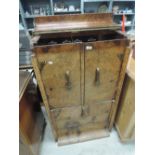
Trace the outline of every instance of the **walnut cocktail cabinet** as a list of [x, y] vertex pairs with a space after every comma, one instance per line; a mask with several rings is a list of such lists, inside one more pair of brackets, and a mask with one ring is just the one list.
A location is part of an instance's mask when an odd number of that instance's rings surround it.
[[112, 20], [112, 14], [108, 13], [103, 14], [95, 14], [73, 15], [54, 16], [44, 17], [39, 17], [35, 18], [35, 30], [34, 34], [36, 38], [38, 38], [34, 46], [32, 62], [39, 85], [43, 99], [49, 118], [50, 119], [55, 137], [59, 145], [67, 144], [108, 136], [113, 124], [115, 114], [125, 72], [126, 64], [129, 52], [127, 38], [118, 32], [119, 27]]

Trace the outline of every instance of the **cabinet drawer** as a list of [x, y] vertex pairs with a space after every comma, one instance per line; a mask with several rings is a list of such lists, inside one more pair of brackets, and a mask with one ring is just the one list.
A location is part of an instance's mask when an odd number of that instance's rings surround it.
[[[75, 120], [81, 118], [79, 117], [86, 118], [81, 116], [81, 106], [73, 106], [71, 107], [59, 108], [51, 110], [51, 111], [53, 114], [54, 118], [56, 121], [61, 120], [73, 120], [71, 119]], [[86, 106], [87, 116], [92, 116], [101, 115], [105, 113], [108, 113], [109, 114], [111, 109], [112, 101], [110, 102], [109, 100], [109, 102], [102, 104], [91, 104]]]
[[93, 127], [94, 124], [94, 128], [95, 130], [95, 126], [99, 126], [103, 128], [107, 128], [109, 121], [109, 115], [112, 103], [106, 103], [104, 104], [96, 104], [90, 105], [86, 108], [87, 110], [87, 114], [86, 116], [82, 116], [81, 113], [81, 106], [68, 107], [59, 109], [55, 109], [51, 111], [54, 117], [58, 131], [62, 132], [67, 131], [65, 132], [78, 131], [84, 128], [86, 129], [88, 125], [88, 130], [90, 125], [91, 126]]
[[80, 117], [76, 119], [70, 118], [71, 119], [58, 120], [56, 123], [58, 129], [62, 130], [66, 129], [67, 130], [72, 130], [72, 129], [74, 130], [81, 127], [82, 126], [86, 125], [87, 124], [102, 124], [102, 125], [105, 129], [108, 125], [108, 116], [110, 116], [106, 113], [105, 113], [101, 115], [92, 116], [90, 115], [86, 117]]
[[59, 146], [69, 144], [77, 143], [86, 141], [90, 140], [95, 139], [106, 137], [110, 135], [109, 132], [110, 131], [106, 128], [104, 128], [103, 124], [99, 123], [95, 124], [89, 123], [90, 124], [86, 124], [76, 129], [68, 130], [66, 129], [62, 130], [58, 130], [58, 144]]
[[59, 109], [55, 109], [50, 112], [53, 113], [54, 118], [57, 131], [59, 145], [67, 144], [69, 143], [81, 141], [83, 141], [94, 138], [104, 137], [109, 135], [108, 129], [109, 123], [109, 115], [112, 103], [107, 103], [103, 104], [90, 104], [87, 108], [88, 115], [84, 116], [81, 116], [81, 106], [68, 107]]
[[80, 53], [81, 45], [79, 44], [64, 44], [66, 45], [44, 46], [37, 47], [34, 49], [37, 56], [37, 58], [41, 74], [42, 79], [46, 93], [50, 106], [57, 108], [68, 106], [79, 105], [81, 101], [80, 100]]

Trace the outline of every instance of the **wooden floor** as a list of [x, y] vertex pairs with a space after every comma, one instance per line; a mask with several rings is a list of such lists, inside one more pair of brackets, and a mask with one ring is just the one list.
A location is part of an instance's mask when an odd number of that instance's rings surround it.
[[[94, 140], [76, 144], [61, 146], [57, 146], [57, 144], [54, 140], [54, 138], [52, 134], [51, 133], [50, 127], [48, 121], [46, 126], [44, 138], [42, 144], [41, 143], [40, 155], [81, 155], [122, 155], [134, 155], [135, 147], [134, 143], [132, 143], [122, 144], [119, 139], [118, 135], [115, 129], [113, 129], [110, 135], [110, 137]], [[45, 113], [45, 116], [47, 119], [46, 115]], [[44, 109], [43, 110], [44, 112]]]

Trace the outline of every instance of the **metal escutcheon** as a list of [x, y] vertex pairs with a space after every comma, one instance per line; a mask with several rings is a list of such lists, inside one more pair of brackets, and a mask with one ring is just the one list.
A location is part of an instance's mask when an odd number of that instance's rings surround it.
[[85, 47], [85, 51], [86, 50], [88, 51], [93, 50], [93, 46], [91, 45], [86, 45]]

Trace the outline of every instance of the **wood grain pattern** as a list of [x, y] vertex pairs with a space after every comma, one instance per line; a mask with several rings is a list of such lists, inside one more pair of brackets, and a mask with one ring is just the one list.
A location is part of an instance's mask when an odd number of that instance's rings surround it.
[[[81, 115], [81, 106], [71, 106], [73, 107], [69, 107], [59, 108], [51, 110], [52, 114], [53, 113], [55, 120], [62, 120], [79, 119], [80, 117], [84, 118], [86, 118]], [[105, 114], [103, 113], [109, 114], [109, 113], [111, 106], [112, 102], [110, 103], [111, 102], [106, 103], [106, 102], [102, 104], [98, 103], [89, 105], [88, 104], [86, 108], [88, 112], [88, 116], [92, 116], [99, 115]]]
[[[19, 122], [20, 138], [21, 146], [24, 150], [25, 147], [29, 149], [28, 152], [29, 152], [33, 155], [38, 155], [39, 153], [39, 149], [42, 136], [43, 127], [44, 123], [44, 118], [40, 108], [39, 102], [37, 98], [37, 94], [33, 86], [33, 90], [32, 88], [32, 84], [30, 84], [32, 79], [28, 81], [27, 80], [27, 84], [25, 87], [25, 82], [23, 86], [25, 89], [22, 96], [20, 100], [19, 107]], [[22, 75], [25, 75], [27, 75], [22, 73], [24, 72], [19, 72], [21, 73], [20, 76]], [[24, 148], [23, 145], [26, 145]], [[22, 78], [23, 80], [23, 76], [22, 76]], [[23, 88], [20, 89], [23, 90]], [[21, 82], [20, 84], [22, 85]]]
[[131, 79], [135, 81], [135, 60], [133, 56], [134, 52], [133, 54], [133, 49], [130, 53], [128, 62], [127, 67], [126, 73], [128, 74]]
[[64, 133], [64, 131], [61, 133], [59, 133], [60, 138], [58, 140], [58, 145], [60, 146], [64, 145], [77, 143], [86, 141], [91, 140], [107, 137], [110, 135], [108, 130], [106, 129], [101, 128], [101, 124], [98, 124], [98, 126], [94, 125], [92, 127], [92, 123], [91, 125], [86, 124], [88, 125], [82, 128], [81, 129], [82, 132], [79, 134], [77, 134], [77, 132], [72, 131], [72, 133], [67, 135], [67, 137]]
[[125, 72], [127, 57], [128, 59], [128, 50], [125, 49], [128, 45], [128, 41], [125, 36], [113, 30], [118, 28], [116, 24], [112, 20], [112, 14], [107, 13], [105, 14], [95, 14], [73, 15], [56, 16], [50, 17], [36, 18], [35, 21], [36, 25], [35, 30], [35, 34], [39, 34], [40, 38], [34, 48], [35, 57], [34, 60], [34, 66], [37, 77], [48, 113], [48, 115], [54, 123], [54, 129], [60, 145], [63, 144], [78, 142], [97, 137], [102, 137], [108, 134], [107, 130], [112, 128], [114, 120], [122, 84]]
[[115, 124], [117, 129], [119, 133], [119, 135], [121, 139], [121, 141], [130, 141], [134, 140], [134, 136], [135, 122], [135, 83], [127, 74], [125, 80], [123, 87], [122, 93], [121, 96], [118, 110]]
[[[34, 54], [32, 57], [32, 62], [33, 68], [35, 72], [36, 78], [38, 82], [39, 87], [42, 97], [43, 101], [45, 105], [46, 113], [47, 111], [48, 118], [50, 118], [49, 122], [52, 122], [50, 123], [52, 131], [54, 135], [55, 140], [57, 140], [57, 132], [56, 134], [57, 128], [55, 124], [55, 120], [53, 118], [52, 113], [51, 115], [50, 110], [46, 94], [42, 80], [40, 71], [39, 70], [39, 66], [37, 62], [37, 59]], [[52, 124], [54, 125], [51, 125]]]
[[[81, 104], [80, 83], [80, 66], [80, 57], [81, 45], [82, 44], [78, 43], [73, 45], [74, 44], [59, 45], [48, 47], [48, 51], [47, 52], [43, 52], [45, 47], [35, 48], [34, 49], [37, 56], [38, 63], [47, 62], [41, 70], [41, 74], [46, 93], [50, 106], [54, 108], [58, 108], [68, 106], [78, 105]], [[69, 72], [69, 75], [71, 86], [70, 90], [66, 85], [67, 81], [65, 76], [66, 72]]]
[[66, 137], [66, 138], [71, 136], [71, 138], [74, 134], [78, 136], [76, 137], [81, 137], [82, 135], [88, 131], [89, 132], [95, 132], [96, 130], [100, 131], [101, 130], [107, 130], [109, 122], [108, 123], [109, 114], [111, 106], [111, 103], [103, 103], [105, 104], [100, 104], [88, 105], [87, 109], [87, 113], [89, 113], [85, 116], [81, 115], [81, 106], [78, 106], [55, 109], [54, 109], [50, 112], [53, 113], [54, 119], [55, 117], [57, 127], [57, 131], [59, 139], [57, 140], [59, 140], [64, 137]]
[[116, 100], [114, 105], [113, 103], [111, 110], [109, 119], [110, 119], [109, 129], [111, 130], [113, 126], [114, 121], [116, 113], [119, 100], [120, 96], [123, 83], [125, 75], [126, 69], [127, 64], [130, 51], [130, 48], [128, 47], [126, 47], [123, 60], [120, 72], [119, 79], [117, 87], [116, 96]]
[[[125, 48], [127, 43], [126, 44], [126, 40], [116, 40], [114, 41], [109, 41], [89, 43], [86, 44], [85, 47], [86, 48], [90, 46], [92, 47], [92, 50], [89, 50], [85, 49], [85, 104], [101, 103], [107, 100], [111, 100], [115, 99], [115, 93], [117, 89], [117, 82], [119, 77], [119, 73], [121, 68], [122, 61], [119, 57], [124, 55]], [[95, 79], [96, 73], [96, 69], [99, 68], [100, 75], [99, 84], [96, 84]]]
[[95, 14], [83, 14], [65, 15], [48, 16], [42, 17], [36, 17], [35, 20], [35, 34], [41, 34], [50, 33], [61, 32], [79, 31], [83, 31], [87, 29], [105, 29], [103, 28], [110, 29], [120, 29], [120, 26], [112, 21], [112, 13], [105, 13], [97, 14], [93, 13]]

